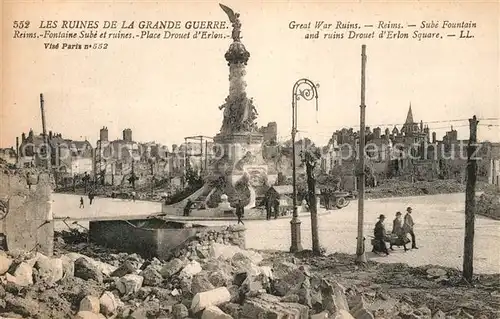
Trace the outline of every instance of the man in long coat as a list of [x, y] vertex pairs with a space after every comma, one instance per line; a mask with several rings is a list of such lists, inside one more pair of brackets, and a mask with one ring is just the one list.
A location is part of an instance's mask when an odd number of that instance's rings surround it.
[[416, 245], [416, 240], [414, 232], [414, 223], [413, 219], [411, 215], [412, 211], [412, 209], [413, 208], [409, 207], [407, 208], [407, 212], [404, 218], [404, 225], [403, 227], [405, 231], [406, 232], [410, 234], [412, 243], [412, 249], [418, 249], [418, 247]]

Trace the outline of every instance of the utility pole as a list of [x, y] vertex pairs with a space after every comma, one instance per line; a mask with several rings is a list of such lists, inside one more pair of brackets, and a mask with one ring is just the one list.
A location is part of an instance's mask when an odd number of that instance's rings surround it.
[[356, 263], [366, 263], [367, 261], [365, 253], [365, 249], [363, 229], [364, 219], [364, 206], [365, 184], [365, 111], [365, 82], [366, 56], [366, 45], [362, 45], [361, 64], [361, 93], [360, 116], [360, 127], [359, 159], [358, 174], [359, 178], [358, 207], [358, 229], [357, 236]]
[[40, 93], [40, 105], [41, 111], [42, 127], [42, 131], [45, 147], [45, 153], [46, 167], [50, 174], [50, 157], [49, 159], [50, 153], [50, 149], [46, 132], [46, 124], [45, 115], [44, 102], [43, 93]]
[[200, 136], [200, 176], [202, 175], [203, 171], [203, 154], [204, 156], [203, 147], [203, 138], [204, 137]]
[[184, 149], [184, 165], [183, 176], [183, 180], [182, 185], [184, 189], [186, 187], [187, 169], [188, 168], [187, 165], [188, 158], [187, 157], [187, 138], [185, 138]]
[[465, 231], [464, 246], [463, 269], [463, 276], [468, 282], [472, 282], [473, 272], [473, 259], [475, 218], [476, 203], [475, 202], [475, 192], [477, 173], [477, 162], [475, 156], [477, 145], [477, 127], [479, 122], [474, 114], [473, 119], [469, 119], [470, 129], [470, 136], [467, 149], [467, 178], [466, 191], [465, 214]]
[[206, 172], [208, 168], [207, 163], [208, 165], [208, 140], [205, 140], [205, 160], [204, 158], [205, 162], [204, 164], [205, 166], [205, 170]]

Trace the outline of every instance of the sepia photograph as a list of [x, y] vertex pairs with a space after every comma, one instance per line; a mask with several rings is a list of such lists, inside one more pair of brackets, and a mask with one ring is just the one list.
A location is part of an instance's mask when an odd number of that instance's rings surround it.
[[238, 319], [279, 318], [431, 319], [500, 318], [500, 7], [499, 1], [221, 1], [1, 0], [0, 215], [0, 318], [163, 318]]

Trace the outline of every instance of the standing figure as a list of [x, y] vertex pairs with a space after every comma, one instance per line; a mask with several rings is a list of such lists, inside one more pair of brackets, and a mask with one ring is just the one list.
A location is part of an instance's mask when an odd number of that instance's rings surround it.
[[412, 249], [419, 249], [416, 245], [416, 240], [414, 232], [414, 223], [413, 219], [411, 215], [412, 211], [412, 207], [407, 207], [407, 212], [404, 218], [404, 226], [403, 226], [405, 233], [409, 233], [411, 237], [412, 245]]
[[274, 202], [274, 218], [277, 219], [280, 213], [280, 203], [278, 198], [276, 198]]
[[189, 216], [191, 211], [191, 208], [194, 203], [191, 199], [188, 199], [188, 200], [185, 207], [184, 206], [183, 216]]
[[271, 219], [272, 205], [271, 198], [267, 197], [265, 198], [266, 214], [266, 220], [270, 220]]
[[397, 212], [396, 217], [393, 222], [393, 226], [392, 233], [393, 234], [397, 236], [397, 239], [391, 240], [390, 249], [394, 251], [393, 246], [395, 245], [399, 247], [399, 246], [403, 245], [405, 251], [407, 251], [406, 245], [407, 241], [406, 234], [403, 227], [403, 223], [402, 216], [401, 212]]
[[379, 217], [379, 221], [376, 224], [374, 230], [374, 236], [375, 238], [372, 252], [378, 253], [379, 252], [386, 253], [384, 254], [389, 255], [389, 253], [385, 243], [386, 236], [386, 232], [384, 223], [385, 219], [385, 215], [381, 214]]
[[92, 205], [94, 197], [94, 193], [91, 191], [88, 196], [90, 204], [91, 205]]
[[238, 200], [238, 202], [236, 208], [236, 215], [238, 219], [238, 220], [237, 224], [241, 224], [240, 223], [244, 225], [242, 219], [244, 215], [244, 207], [241, 201], [242, 200]]
[[134, 203], [136, 198], [136, 193], [134, 190], [132, 193], [132, 199]]
[[84, 208], [84, 200], [82, 196], [80, 199], [80, 204], [79, 208], [81, 209]]

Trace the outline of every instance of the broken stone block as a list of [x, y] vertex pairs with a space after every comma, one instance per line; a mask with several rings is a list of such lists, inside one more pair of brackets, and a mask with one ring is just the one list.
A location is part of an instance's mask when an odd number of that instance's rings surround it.
[[191, 278], [202, 271], [202, 267], [201, 266], [197, 261], [193, 260], [194, 261], [190, 261], [181, 271], [179, 275], [181, 277], [187, 278]]
[[135, 273], [137, 269], [130, 260], [125, 260], [117, 269], [110, 274], [111, 277], [122, 277], [128, 274], [133, 274]]
[[63, 261], [59, 258], [50, 258], [42, 255], [36, 260], [35, 267], [38, 271], [39, 278], [43, 281], [49, 284], [53, 284], [61, 280], [63, 277], [64, 272], [63, 267]]
[[215, 288], [212, 284], [207, 277], [207, 273], [205, 272], [201, 272], [197, 274], [192, 278], [191, 287], [191, 292], [194, 294], [201, 292], [212, 290]]
[[130, 315], [129, 319], [135, 319], [154, 318], [158, 318], [158, 314], [160, 310], [160, 304], [158, 300], [150, 300], [140, 304], [139, 308], [135, 309]]
[[289, 273], [291, 273], [300, 267], [296, 266], [298, 265], [288, 262], [277, 262], [272, 265], [273, 276], [277, 279], [286, 277]]
[[227, 314], [234, 318], [240, 318], [241, 316], [242, 307], [240, 304], [231, 302], [230, 303], [226, 303], [219, 306], [219, 308]]
[[147, 286], [157, 286], [161, 284], [164, 278], [163, 277], [154, 267], [149, 266], [139, 274], [144, 278], [143, 284]]
[[100, 312], [107, 316], [109, 316], [116, 313], [119, 306], [117, 299], [113, 293], [108, 291], [105, 291], [102, 295], [99, 300], [100, 308]]
[[33, 268], [27, 263], [23, 262], [19, 264], [15, 270], [13, 275], [15, 284], [25, 287], [33, 284]]
[[259, 268], [261, 273], [270, 279], [273, 279], [272, 267], [268, 266], [260, 266]]
[[293, 294], [288, 294], [288, 295], [281, 298], [281, 302], [287, 302], [296, 303], [300, 303], [300, 298], [298, 294], [295, 294], [291, 293]]
[[87, 311], [80, 311], [76, 314], [75, 319], [105, 319], [106, 317], [101, 314], [97, 314], [93, 312]]
[[322, 302], [324, 309], [333, 314], [338, 312], [342, 310], [349, 312], [349, 308], [347, 300], [345, 295], [344, 290], [338, 283], [334, 282], [330, 282], [324, 279], [321, 284], [321, 288]]
[[184, 304], [180, 303], [179, 304], [175, 304], [172, 308], [172, 314], [174, 318], [175, 319], [181, 319], [189, 317], [189, 311], [187, 307]]
[[235, 254], [234, 255], [230, 260], [231, 265], [235, 268], [237, 272], [246, 272], [252, 274], [256, 274], [260, 273], [260, 269], [259, 268], [252, 260], [252, 259], [240, 252], [239, 252]]
[[62, 255], [60, 258], [62, 262], [63, 268], [63, 278], [69, 278], [74, 277], [74, 262], [72, 259], [65, 255]]
[[165, 278], [169, 278], [174, 275], [178, 273], [183, 268], [185, 263], [176, 257], [175, 259], [173, 259], [163, 266], [161, 270], [160, 269], [160, 274]]
[[34, 267], [39, 258], [48, 258], [48, 257], [38, 252], [34, 253], [33, 252], [24, 254], [23, 255], [25, 259], [23, 260], [32, 267]]
[[258, 294], [265, 293], [270, 290], [270, 282], [268, 278], [263, 274], [255, 275], [248, 275], [245, 280], [242, 284], [240, 288], [240, 294], [247, 296], [257, 296]]
[[219, 308], [216, 306], [210, 306], [205, 309], [202, 314], [201, 319], [233, 319], [233, 317], [225, 313]]
[[217, 306], [223, 303], [231, 301], [231, 296], [229, 290], [225, 287], [220, 287], [215, 289], [208, 291], [197, 293], [194, 297], [191, 303], [191, 310], [194, 314], [208, 307], [213, 306]]
[[273, 266], [273, 288], [274, 294], [280, 296], [284, 296], [291, 292], [298, 290], [308, 278], [305, 273], [305, 272], [295, 265], [290, 263], [281, 263], [281, 265], [277, 265]]
[[326, 311], [322, 311], [322, 312], [312, 315], [311, 315], [310, 319], [328, 319], [329, 317], [329, 313]]
[[81, 257], [74, 262], [74, 276], [85, 280], [89, 280], [91, 279], [97, 281], [98, 283], [102, 283], [103, 281], [103, 275], [101, 271], [100, 271], [85, 258]]
[[231, 285], [232, 281], [232, 277], [227, 273], [221, 270], [220, 270], [213, 272], [209, 275], [208, 279], [210, 282], [215, 288], [220, 287], [227, 286]]
[[39, 314], [40, 310], [39, 305], [37, 301], [27, 297], [23, 298], [16, 297], [12, 295], [6, 294], [8, 295], [4, 298], [6, 307], [5, 308], [26, 318], [36, 318]]
[[111, 265], [103, 262], [97, 261], [87, 256], [77, 253], [72, 252], [65, 255], [76, 263], [77, 259], [83, 258], [90, 264], [97, 269], [100, 273], [105, 275], [108, 276], [118, 268], [116, 267]]
[[143, 277], [138, 275], [132, 274], [127, 274], [119, 279], [116, 283], [116, 287], [122, 296], [123, 295], [129, 295], [134, 293], [138, 291], [142, 286], [143, 281]]
[[80, 301], [79, 310], [79, 311], [84, 312], [91, 312], [96, 314], [100, 313], [100, 303], [99, 298], [98, 298], [94, 296], [86, 296]]
[[258, 265], [263, 259], [262, 255], [256, 252], [248, 250], [243, 250], [237, 246], [231, 245], [226, 245], [218, 243], [213, 243], [209, 249], [211, 257], [215, 259], [221, 258], [224, 260], [228, 260], [233, 258], [233, 256], [239, 253], [250, 259], [254, 264]]
[[0, 252], [0, 275], [4, 275], [9, 269], [12, 264], [12, 259], [7, 256], [4, 252]]
[[224, 260], [228, 260], [232, 258], [236, 253], [241, 251], [240, 247], [230, 245], [226, 245], [217, 243], [211, 244], [209, 249], [211, 257], [215, 259], [219, 259], [220, 258]]
[[296, 303], [281, 303], [278, 297], [267, 294], [263, 294], [256, 297], [252, 297], [245, 300], [241, 313], [243, 318], [276, 318], [299, 319], [309, 319], [309, 307]]

